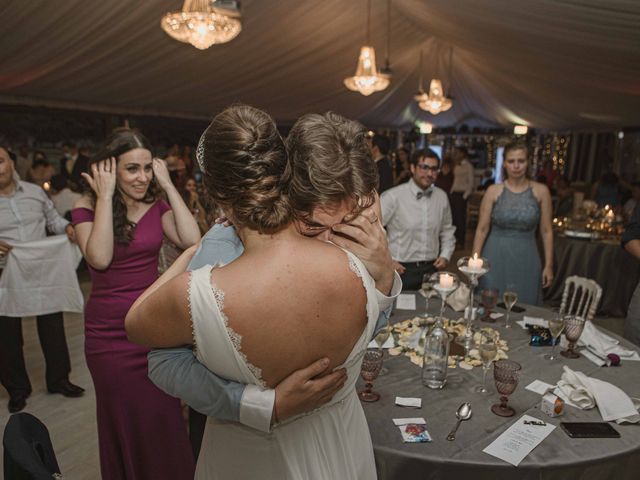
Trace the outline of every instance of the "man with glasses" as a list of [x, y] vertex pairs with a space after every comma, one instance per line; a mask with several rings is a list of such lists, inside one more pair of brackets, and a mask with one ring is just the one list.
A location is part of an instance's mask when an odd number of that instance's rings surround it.
[[432, 149], [414, 151], [410, 161], [412, 179], [383, 193], [381, 197], [382, 221], [387, 230], [390, 251], [397, 271], [401, 275], [404, 288], [408, 290], [420, 289], [423, 276], [446, 268], [455, 249], [455, 228], [452, 224], [451, 210], [447, 194], [441, 189], [434, 185], [440, 169], [440, 159]]

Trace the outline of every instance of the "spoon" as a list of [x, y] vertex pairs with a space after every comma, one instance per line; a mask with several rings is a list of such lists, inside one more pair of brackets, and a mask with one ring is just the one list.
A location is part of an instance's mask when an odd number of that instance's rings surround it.
[[455, 440], [455, 436], [456, 432], [462, 421], [465, 421], [471, 418], [472, 412], [470, 403], [466, 402], [460, 406], [456, 412], [457, 422], [455, 426], [452, 430], [447, 437], [447, 441], [451, 441]]

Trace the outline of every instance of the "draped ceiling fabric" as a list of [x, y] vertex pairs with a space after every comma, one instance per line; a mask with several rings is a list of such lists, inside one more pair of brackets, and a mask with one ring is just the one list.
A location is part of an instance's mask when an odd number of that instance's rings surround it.
[[[163, 115], [206, 119], [231, 102], [243, 102], [265, 109], [281, 123], [291, 123], [303, 113], [333, 110], [372, 126], [403, 126], [421, 119], [439, 126], [466, 125], [505, 126], [522, 123], [541, 129], [610, 128], [640, 125], [640, 0], [392, 0], [391, 29], [392, 86], [367, 98], [344, 88], [343, 78], [353, 75], [360, 46], [365, 42], [366, 0], [242, 0], [243, 31], [234, 41], [202, 51], [170, 39], [158, 26], [163, 13], [181, 8], [182, 0], [125, 1], [121, 0], [0, 0], [0, 18], [4, 19], [0, 47], [0, 103], [49, 106], [121, 113]], [[436, 117], [420, 110], [413, 100], [419, 83], [419, 51], [424, 50], [424, 87], [436, 73], [454, 98], [453, 109]], [[383, 64], [386, 36], [386, 0], [373, 0], [371, 38], [377, 50], [378, 64]], [[453, 47], [453, 79], [449, 79], [449, 47]]]

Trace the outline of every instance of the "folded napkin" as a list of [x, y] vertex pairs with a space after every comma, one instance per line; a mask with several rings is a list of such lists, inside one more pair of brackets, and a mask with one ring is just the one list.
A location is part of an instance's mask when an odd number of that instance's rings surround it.
[[625, 348], [619, 345], [619, 341], [604, 333], [593, 325], [591, 321], [586, 321], [583, 331], [577, 344], [588, 347], [601, 357], [605, 357], [611, 353], [616, 354], [624, 360], [640, 361], [640, 355], [637, 351]]
[[586, 375], [581, 372], [571, 370], [568, 366], [564, 366], [564, 372], [558, 384], [559, 391], [566, 395], [571, 402], [580, 408], [585, 409], [592, 408], [596, 404], [604, 421], [616, 421], [616, 423], [640, 423], [640, 416], [632, 400], [624, 391], [609, 383]]
[[545, 328], [548, 328], [548, 321], [543, 319], [544, 318], [527, 316], [525, 315], [522, 320], [515, 322], [519, 325], [524, 329], [527, 329], [527, 325], [537, 326]]
[[469, 288], [464, 283], [460, 282], [459, 287], [451, 294], [449, 296], [446, 303], [455, 311], [459, 312], [464, 310], [468, 306], [469, 300]]

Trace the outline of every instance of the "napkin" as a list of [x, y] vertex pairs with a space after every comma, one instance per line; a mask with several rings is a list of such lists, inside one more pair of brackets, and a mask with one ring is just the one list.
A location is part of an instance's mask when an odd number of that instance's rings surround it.
[[586, 321], [583, 331], [578, 342], [578, 345], [586, 346], [602, 357], [606, 357], [610, 353], [616, 354], [624, 360], [640, 361], [640, 355], [637, 351], [625, 348], [619, 345], [619, 341], [607, 335], [593, 325], [592, 321]]
[[469, 289], [464, 283], [460, 283], [458, 288], [448, 297], [446, 302], [453, 310], [458, 312], [463, 311], [468, 304], [469, 300]]
[[581, 372], [574, 371], [564, 365], [564, 372], [558, 384], [558, 388], [569, 397], [572, 402], [581, 408], [587, 409], [597, 405], [601, 415], [604, 421], [616, 421], [616, 423], [640, 423], [640, 416], [632, 400], [624, 391], [609, 383], [586, 375]]

